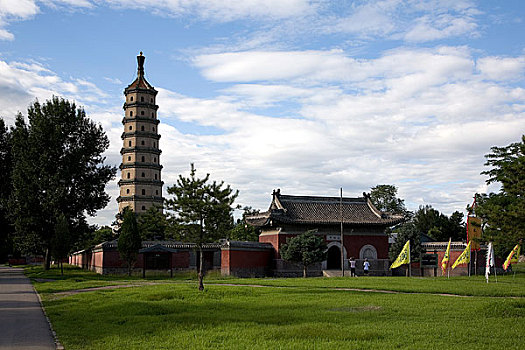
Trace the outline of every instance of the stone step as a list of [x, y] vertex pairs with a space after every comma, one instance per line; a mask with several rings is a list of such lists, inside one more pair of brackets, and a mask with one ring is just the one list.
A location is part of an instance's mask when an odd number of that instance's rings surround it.
[[[341, 277], [341, 270], [323, 270], [323, 276], [326, 277]], [[344, 276], [350, 277], [350, 272], [349, 270], [345, 270], [344, 272]]]

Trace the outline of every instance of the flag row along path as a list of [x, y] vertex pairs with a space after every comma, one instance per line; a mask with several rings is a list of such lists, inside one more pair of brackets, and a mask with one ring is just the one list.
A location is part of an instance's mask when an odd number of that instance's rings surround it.
[[62, 348], [55, 343], [52, 331], [43, 310], [38, 296], [29, 280], [23, 273], [23, 269], [0, 266], [0, 350], [12, 349], [43, 350]]

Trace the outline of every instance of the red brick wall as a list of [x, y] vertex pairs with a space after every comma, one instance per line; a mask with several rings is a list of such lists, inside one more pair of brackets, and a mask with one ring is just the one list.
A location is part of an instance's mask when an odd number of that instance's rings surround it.
[[347, 258], [353, 257], [358, 259], [360, 251], [365, 245], [370, 245], [374, 246], [377, 252], [377, 259], [388, 259], [388, 236], [356, 235], [349, 236], [344, 236], [344, 244], [347, 251]]
[[119, 268], [124, 266], [122, 260], [120, 259], [120, 255], [118, 251], [108, 251], [104, 252], [104, 267], [107, 268], [109, 267], [114, 268]]
[[242, 251], [244, 250], [222, 250], [221, 255], [221, 269], [226, 268], [243, 268], [264, 267], [268, 266], [271, 262], [271, 251], [269, 250], [256, 251], [250, 250]]
[[190, 255], [189, 251], [182, 251], [184, 252], [180, 252], [172, 253], [172, 264], [173, 268], [189, 268], [190, 262]]
[[104, 259], [104, 252], [100, 251], [98, 252], [94, 252], [92, 255], [91, 266], [94, 267], [103, 267]]
[[276, 259], [280, 259], [280, 256], [279, 251], [282, 245], [287, 243], [286, 242], [287, 238], [291, 238], [297, 235], [284, 235], [274, 234], [272, 235], [267, 235], [259, 236], [259, 242], [264, 243], [271, 243], [274, 248], [276, 252]]

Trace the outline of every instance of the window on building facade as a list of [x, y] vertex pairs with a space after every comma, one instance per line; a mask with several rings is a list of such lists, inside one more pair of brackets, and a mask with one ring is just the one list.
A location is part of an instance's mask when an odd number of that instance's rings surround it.
[[156, 191], [156, 195], [160, 194], [159, 193], [157, 189]]
[[151, 115], [152, 118], [154, 118], [154, 112], [152, 112]]
[[141, 158], [142, 163], [143, 162], [145, 162], [145, 158], [143, 155]]
[[143, 177], [145, 177], [145, 173], [143, 171], [141, 175]]
[[129, 126], [129, 130], [132, 130], [132, 126]]
[[129, 194], [130, 192], [129, 188], [128, 190], [127, 188], [126, 193]]
[[141, 97], [141, 102], [144, 102], [144, 97]]
[[142, 189], [142, 195], [145, 195], [146, 193], [145, 189]]
[[127, 178], [130, 179], [130, 173], [127, 173]]
[[154, 157], [154, 163], [156, 163], [157, 159], [156, 161], [156, 157]]
[[132, 146], [132, 141], [128, 141], [129, 148], [130, 147]]
[[131, 156], [128, 156], [128, 161], [131, 161]]
[[133, 101], [133, 96], [131, 96], [130, 99], [130, 101]]
[[133, 111], [129, 111], [131, 112], [129, 114], [131, 118], [133, 115]]
[[367, 244], [361, 248], [360, 253], [359, 255], [360, 259], [366, 259], [364, 258], [371, 260], [377, 259], [377, 252], [376, 248], [372, 245]]
[[146, 207], [144, 206], [142, 206], [142, 210], [146, 210]]
[[141, 145], [145, 145], [145, 141], [143, 139], [141, 142]]
[[144, 126], [141, 126], [141, 131], [144, 131]]
[[144, 111], [141, 111], [141, 115], [144, 115]]
[[156, 181], [157, 178], [157, 174], [154, 175]]

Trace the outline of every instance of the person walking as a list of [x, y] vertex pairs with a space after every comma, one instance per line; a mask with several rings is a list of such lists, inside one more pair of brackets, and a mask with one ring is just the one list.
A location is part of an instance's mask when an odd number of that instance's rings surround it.
[[367, 258], [365, 258], [365, 260], [363, 264], [364, 271], [364, 275], [367, 276], [369, 275], [369, 271], [370, 263], [369, 263]]
[[354, 258], [355, 257], [351, 257], [349, 263], [350, 261], [350, 267], [351, 277], [356, 277], [356, 272], [355, 274], [356, 268], [356, 262]]

